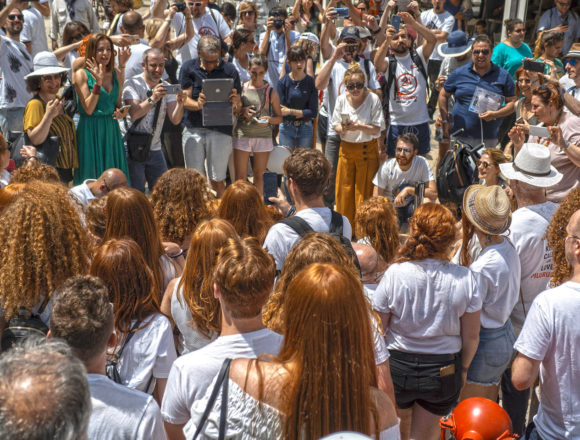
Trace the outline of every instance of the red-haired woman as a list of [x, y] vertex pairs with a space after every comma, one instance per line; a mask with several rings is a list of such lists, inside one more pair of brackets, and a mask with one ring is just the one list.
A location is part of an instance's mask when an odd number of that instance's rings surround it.
[[263, 202], [262, 197], [255, 186], [246, 181], [237, 181], [229, 186], [224, 193], [218, 211], [218, 217], [228, 221], [233, 225], [240, 237], [244, 237], [248, 236], [257, 238], [262, 245], [269, 229], [274, 223], [272, 217], [267, 210]]
[[381, 317], [391, 355], [390, 363], [398, 414], [401, 419], [401, 438], [422, 439], [435, 438], [439, 430], [439, 419], [450, 412], [457, 402], [469, 366], [478, 346], [480, 322], [481, 299], [473, 293], [477, 291], [473, 275], [469, 269], [449, 263], [450, 249], [456, 238], [455, 220], [451, 212], [441, 205], [427, 202], [417, 209], [410, 221], [410, 234], [394, 262], [386, 271], [373, 297], [373, 307]]
[[[286, 308], [284, 341], [279, 355], [268, 360], [237, 359], [231, 362], [229, 381], [227, 435], [243, 432], [256, 439], [284, 438], [289, 439], [317, 439], [334, 432], [345, 431], [361, 432], [385, 440], [399, 439], [399, 427], [393, 405], [388, 396], [378, 389], [373, 352], [373, 341], [370, 317], [361, 282], [352, 272], [334, 264], [316, 264], [309, 266], [298, 273], [288, 286], [286, 294]], [[185, 432], [194, 432], [211, 391], [211, 387], [205, 397], [194, 404], [192, 421], [185, 427]], [[208, 428], [219, 417], [221, 402], [218, 398], [209, 417]], [[220, 273], [221, 262], [215, 272]]]
[[97, 249], [89, 273], [98, 277], [104, 281], [109, 291], [109, 297], [114, 306], [115, 318], [115, 328], [118, 339], [114, 352], [120, 351], [129, 333], [135, 333], [124, 347], [118, 365], [118, 370], [124, 385], [147, 393], [153, 393], [159, 403], [161, 403], [170, 368], [176, 356], [171, 325], [168, 319], [160, 313], [156, 286], [153, 273], [147, 264], [140, 247], [133, 240], [127, 239], [107, 241]]
[[119, 168], [128, 176], [128, 169], [124, 146], [119, 125], [116, 119], [123, 119], [127, 113], [127, 109], [121, 110], [121, 99], [125, 65], [130, 55], [130, 50], [124, 47], [119, 50], [119, 66], [115, 68], [115, 52], [112, 40], [104, 34], [94, 34], [87, 41], [84, 55], [85, 59], [83, 68], [75, 72], [73, 76], [73, 83], [78, 97], [80, 117], [77, 129], [78, 152], [79, 158], [79, 169], [75, 172], [74, 179], [75, 184], [81, 184], [84, 180], [98, 177], [108, 168]]
[[181, 333], [179, 348], [182, 354], [194, 351], [210, 343], [219, 334], [221, 321], [219, 301], [214, 297], [213, 284], [213, 272], [220, 250], [229, 238], [238, 238], [236, 231], [230, 223], [224, 220], [215, 219], [208, 221], [202, 222], [195, 230], [191, 237], [190, 246], [182, 276], [171, 281], [166, 289], [161, 307], [162, 312], [172, 318]]

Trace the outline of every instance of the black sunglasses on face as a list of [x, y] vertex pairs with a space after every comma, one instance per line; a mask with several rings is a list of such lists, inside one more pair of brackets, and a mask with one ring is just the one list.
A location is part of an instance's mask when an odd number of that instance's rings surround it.
[[24, 19], [23, 15], [19, 14], [10, 14], [9, 16], [8, 14], [8, 19], [12, 21], [16, 20], [17, 18], [19, 21], [23, 21]]
[[347, 90], [352, 90], [357, 89], [359, 90], [364, 88], [364, 83], [360, 82], [355, 82], [357, 83], [348, 83], [346, 86]]
[[483, 54], [484, 55], [489, 55], [490, 51], [489, 49], [485, 49], [481, 50], [473, 50], [472, 54], [473, 53], [475, 55]]

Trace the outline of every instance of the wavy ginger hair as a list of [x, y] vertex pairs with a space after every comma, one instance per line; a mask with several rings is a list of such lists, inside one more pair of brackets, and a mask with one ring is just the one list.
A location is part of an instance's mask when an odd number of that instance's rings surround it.
[[580, 209], [580, 188], [575, 188], [569, 192], [565, 199], [561, 201], [546, 230], [545, 236], [548, 240], [548, 244], [552, 251], [552, 258], [553, 274], [550, 283], [550, 287], [556, 287], [570, 279], [572, 272], [572, 268], [566, 259], [565, 254], [565, 247], [566, 227], [571, 217], [576, 211]]
[[[283, 423], [283, 438], [292, 440], [303, 438], [316, 439], [337, 431], [353, 431], [378, 436], [378, 411], [371, 401], [371, 387], [377, 386], [372, 334], [368, 307], [360, 280], [352, 271], [335, 264], [317, 263], [309, 266], [298, 273], [288, 286], [286, 293], [286, 304], [284, 341], [277, 361], [287, 365], [289, 372], [281, 389], [285, 392], [280, 410], [285, 416]], [[371, 421], [374, 421], [374, 432], [370, 432]]]
[[307, 266], [314, 263], [331, 263], [339, 265], [352, 272], [354, 276], [359, 276], [358, 270], [339, 242], [328, 234], [311, 232], [307, 234], [294, 245], [285, 260], [283, 268], [275, 285], [274, 291], [265, 304], [262, 315], [264, 325], [278, 333], [283, 333], [285, 328], [286, 291], [289, 284], [299, 272]]
[[274, 222], [265, 205], [259, 192], [254, 185], [246, 181], [239, 180], [227, 187], [223, 195], [218, 210], [218, 217], [228, 221], [232, 224], [241, 237], [255, 237], [262, 245], [264, 241], [268, 231]]
[[20, 306], [30, 309], [40, 302], [41, 296], [51, 297], [54, 291], [60, 288], [68, 278], [86, 273], [89, 261], [89, 240], [65, 186], [35, 181], [28, 184], [4, 212], [0, 218], [0, 268], [0, 299], [5, 317], [9, 319]]
[[452, 244], [455, 240], [457, 230], [455, 224], [455, 218], [449, 209], [439, 204], [431, 203], [427, 203], [419, 206], [409, 221], [410, 225], [409, 237], [400, 249], [394, 262], [399, 263], [409, 261], [417, 261], [430, 258], [449, 261]]
[[157, 287], [157, 297], [159, 304], [161, 300], [161, 291], [164, 287], [164, 278], [160, 258], [165, 253], [163, 247], [151, 204], [144, 194], [133, 188], [122, 187], [109, 192], [105, 208], [106, 220], [106, 229], [102, 241], [105, 242], [112, 239], [131, 238], [141, 247], [146, 261], [153, 272], [155, 283]]
[[213, 199], [208, 187], [206, 179], [196, 169], [174, 168], [165, 172], [158, 180], [151, 194], [151, 204], [163, 239], [169, 241], [182, 244], [186, 238], [190, 236], [200, 222], [213, 217], [213, 213], [208, 202]]
[[357, 208], [355, 218], [355, 234], [358, 239], [368, 237], [371, 245], [386, 264], [390, 264], [396, 254], [400, 241], [397, 218], [393, 204], [388, 198], [380, 196], [369, 199], [364, 202]]
[[160, 305], [152, 271], [146, 263], [142, 250], [136, 242], [130, 239], [113, 239], [103, 243], [96, 251], [90, 269], [90, 274], [99, 278], [104, 282], [109, 292], [109, 298], [114, 307], [115, 321], [115, 330], [123, 335], [130, 332], [132, 320], [142, 321], [149, 316], [160, 311]]
[[204, 335], [209, 337], [210, 331], [219, 332], [221, 327], [220, 302], [214, 297], [213, 282], [213, 274], [221, 248], [225, 245], [229, 238], [238, 239], [238, 235], [233, 227], [229, 222], [219, 219], [214, 219], [209, 221], [202, 222], [192, 234], [190, 247], [186, 260], [184, 270], [178, 285], [178, 289], [181, 293], [179, 300], [186, 303], [192, 315], [192, 321], [191, 325]]

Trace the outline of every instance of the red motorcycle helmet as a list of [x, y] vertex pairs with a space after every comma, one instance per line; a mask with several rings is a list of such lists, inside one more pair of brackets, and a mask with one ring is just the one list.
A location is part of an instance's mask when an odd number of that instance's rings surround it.
[[496, 403], [488, 399], [477, 397], [473, 397], [465, 400], [459, 403], [451, 415], [441, 418], [440, 422], [441, 432], [441, 440], [445, 440], [445, 433], [448, 429], [456, 440], [514, 440], [520, 437], [512, 432], [512, 424], [507, 412]]

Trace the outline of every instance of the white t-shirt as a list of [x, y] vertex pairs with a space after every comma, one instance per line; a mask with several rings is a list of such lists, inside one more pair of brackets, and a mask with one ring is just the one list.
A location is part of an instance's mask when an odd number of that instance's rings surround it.
[[[219, 12], [215, 11], [210, 12], [212, 8], [206, 7], [206, 13], [198, 18], [193, 18], [194, 33], [194, 37], [185, 45], [179, 49], [176, 57], [181, 66], [187, 60], [198, 58], [197, 49], [198, 43], [201, 37], [207, 35], [212, 35], [219, 38], [224, 39], [230, 34], [231, 30]], [[176, 36], [185, 33], [186, 24], [184, 15], [181, 13], [176, 13], [173, 18], [172, 23]]]
[[393, 193], [399, 186], [405, 184], [426, 183], [434, 180], [433, 174], [426, 159], [421, 156], [414, 156], [411, 166], [407, 171], [403, 171], [395, 158], [390, 159], [383, 163], [374, 177], [372, 183], [376, 186], [385, 190], [385, 195], [393, 200], [395, 196]]
[[0, 171], [0, 188], [2, 188], [6, 186], [10, 183], [12, 175], [11, 177], [11, 175], [6, 169]]
[[78, 201], [85, 208], [87, 207], [90, 201], [96, 198], [89, 188], [88, 184], [96, 181], [96, 179], [86, 179], [83, 183], [72, 188], [69, 191]]
[[268, 329], [262, 329], [249, 333], [221, 336], [213, 342], [198, 350], [178, 358], [171, 369], [161, 408], [163, 419], [167, 422], [173, 424], [184, 424], [190, 419], [194, 402], [203, 397], [212, 381], [220, 369], [223, 362], [226, 358], [255, 358], [266, 353], [277, 355], [282, 345], [283, 340], [282, 336]]
[[[426, 80], [413, 61], [410, 54], [405, 55], [407, 56], [401, 57], [395, 56], [397, 63], [397, 67], [395, 73], [395, 79], [389, 93], [389, 101], [390, 121], [392, 125], [417, 125], [425, 123], [429, 121], [429, 117], [427, 109], [427, 85]], [[417, 51], [425, 69], [427, 73], [427, 64], [423, 56], [421, 47]], [[397, 85], [397, 95], [395, 98], [395, 81]]]
[[[552, 261], [552, 250], [544, 237], [545, 231], [558, 205], [552, 202], [548, 201], [544, 203], [520, 208], [513, 213], [508, 235], [515, 247], [520, 258], [521, 268], [521, 291], [524, 301], [525, 311], [528, 312], [535, 297], [541, 292], [546, 289], [553, 272]], [[517, 334], [522, 327], [525, 317], [520, 297], [519, 296], [511, 315], [511, 319]]]
[[[167, 317], [157, 313], [146, 318], [139, 327], [146, 323], [151, 322], [146, 327], [136, 332], [124, 349], [118, 365], [118, 369], [123, 385], [144, 392], [151, 393], [155, 386], [155, 379], [151, 380], [149, 388], [145, 389], [151, 377], [164, 379], [168, 377], [171, 366], [177, 357], [171, 325]], [[134, 320], [131, 325], [135, 324]]]
[[477, 280], [478, 294], [483, 302], [481, 316], [481, 326], [490, 329], [502, 327], [509, 317], [519, 297], [519, 291], [521, 279], [521, 270], [520, 261], [517, 251], [508, 239], [504, 239], [501, 244], [487, 246], [470, 266]]
[[382, 313], [390, 313], [390, 323], [387, 332], [387, 342], [389, 350], [396, 350], [415, 353], [432, 354], [458, 353], [462, 347], [460, 318], [465, 313], [472, 313], [481, 309], [481, 299], [477, 291], [475, 278], [468, 268], [439, 260], [427, 259], [425, 260], [392, 264], [387, 270], [373, 296], [373, 308]]
[[131, 54], [126, 64], [125, 77], [126, 81], [132, 78], [136, 75], [142, 74], [144, 70], [142, 65], [144, 52], [151, 48], [143, 39], [139, 44], [135, 44], [130, 46]]
[[23, 43], [16, 41], [4, 36], [0, 36], [0, 71], [2, 75], [2, 79], [0, 82], [0, 108], [3, 109], [25, 108], [28, 101], [32, 98], [32, 94], [26, 90], [26, 84], [23, 77], [32, 71], [33, 67], [32, 58]]
[[48, 51], [48, 47], [45, 24], [43, 15], [35, 7], [31, 7], [22, 11], [24, 18], [24, 23], [20, 37], [20, 41], [24, 43], [31, 42], [32, 58], [38, 53], [42, 51]]
[[[578, 88], [574, 83], [569, 87], [564, 87], [568, 93], [572, 96], [577, 100], [580, 100], [580, 88]], [[570, 109], [566, 106], [564, 106], [564, 111], [571, 114], [572, 113]], [[561, 79], [560, 82], [562, 82]]]
[[[269, 83], [271, 87], [276, 88], [278, 82], [281, 74], [282, 66], [286, 58], [287, 50], [286, 41], [284, 32], [278, 33], [274, 31], [270, 31], [269, 37], [270, 41], [268, 53], [268, 68], [265, 79]], [[291, 46], [301, 36], [297, 31], [290, 31], [289, 37]], [[261, 46], [262, 42], [266, 36], [267, 32], [263, 32], [260, 36], [259, 42], [259, 46]]]
[[88, 439], [143, 440], [165, 440], [165, 435], [159, 407], [152, 396], [117, 384], [103, 375], [97, 374], [87, 374], [91, 395], [92, 410], [89, 423], [88, 434]]
[[[324, 104], [329, 115], [333, 115], [335, 104], [339, 96], [346, 93], [346, 90], [344, 82], [344, 75], [350, 64], [341, 59], [336, 61], [331, 72], [329, 84], [324, 93]], [[358, 60], [367, 80], [366, 84], [369, 89], [374, 90], [380, 89], [375, 68], [371, 61], [364, 61], [362, 58]], [[332, 126], [332, 124], [328, 124], [327, 133], [328, 136], [335, 136], [337, 135]], [[369, 75], [366, 74], [365, 64], [367, 64], [369, 71]]]
[[240, 82], [243, 84], [247, 82], [251, 79], [249, 72], [242, 66], [237, 58], [233, 57], [232, 59], [232, 63], [236, 69], [238, 73], [240, 78]]
[[335, 127], [341, 123], [341, 114], [348, 114], [351, 121], [380, 127], [380, 131], [376, 134], [372, 135], [359, 130], [347, 131], [340, 136], [342, 140], [349, 142], [358, 143], [367, 142], [380, 137], [381, 133], [385, 128], [385, 123], [381, 101], [375, 93], [369, 92], [362, 104], [357, 108], [352, 107], [347, 98], [347, 94], [340, 95], [335, 106], [332, 118], [332, 126]]
[[[270, 228], [264, 242], [263, 247], [274, 257], [277, 270], [281, 270], [286, 257], [294, 245], [301, 237], [290, 227], [281, 223], [277, 223]], [[328, 233], [331, 225], [331, 209], [324, 207], [322, 208], [310, 208], [298, 211], [295, 215], [300, 217], [306, 221], [314, 231], [319, 232]], [[352, 237], [352, 228], [348, 219], [343, 216], [343, 235], [350, 241]]]
[[530, 358], [542, 361], [540, 368], [541, 399], [538, 412], [534, 419], [539, 434], [545, 439], [580, 439], [580, 343], [580, 288], [580, 284], [569, 281], [556, 288], [542, 292], [536, 297], [528, 314], [522, 330], [514, 346], [517, 351]]
[[[432, 30], [441, 30], [449, 34], [452, 32], [455, 21], [454, 16], [447, 11], [438, 14], [432, 9], [421, 12], [421, 23], [429, 29]], [[440, 43], [438, 43], [435, 47], [429, 59], [432, 60], [443, 60], [443, 57], [439, 54], [437, 49]]]
[[[123, 100], [135, 100], [140, 102], [144, 101], [148, 98], [147, 94], [149, 89], [142, 74], [126, 80], [123, 91]], [[176, 102], [176, 95], [167, 95], [162, 99], [156, 126], [153, 133], [153, 137], [150, 150], [155, 151], [161, 150], [161, 133], [167, 109], [168, 103]], [[139, 123], [136, 128], [145, 132], [151, 133], [155, 109], [154, 105]], [[130, 116], [127, 116], [127, 125], [129, 128], [132, 124]], [[123, 134], [126, 130], [124, 123], [120, 124]], [[169, 83], [163, 81], [163, 85], [169, 85]]]

